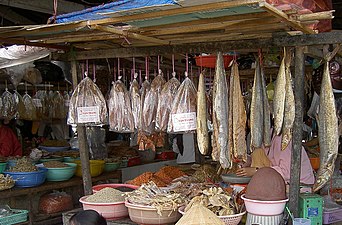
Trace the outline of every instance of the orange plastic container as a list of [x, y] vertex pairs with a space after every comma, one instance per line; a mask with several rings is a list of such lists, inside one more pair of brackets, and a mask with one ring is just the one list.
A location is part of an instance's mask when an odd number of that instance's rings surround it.
[[[206, 56], [196, 56], [195, 58], [197, 67], [198, 66], [200, 66], [208, 68], [215, 68], [216, 64], [216, 55], [210, 55]], [[224, 55], [224, 67], [227, 68], [232, 60], [234, 56], [232, 55]]]

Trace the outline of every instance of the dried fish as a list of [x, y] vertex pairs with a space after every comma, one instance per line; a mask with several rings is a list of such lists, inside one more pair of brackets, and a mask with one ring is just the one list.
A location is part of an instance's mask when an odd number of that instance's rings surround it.
[[264, 70], [262, 65], [260, 65], [261, 84], [263, 101], [262, 100], [263, 106], [263, 143], [265, 147], [269, 147], [271, 144], [271, 122], [270, 107], [268, 99], [266, 83], [265, 84], [265, 79]]
[[218, 161], [219, 159], [222, 168], [230, 168], [232, 163], [231, 162], [228, 143], [228, 115], [229, 111], [228, 106], [228, 90], [223, 60], [223, 56], [221, 52], [217, 53], [216, 72], [214, 79], [213, 107], [213, 149], [212, 156], [213, 160]]
[[208, 153], [209, 149], [209, 138], [207, 120], [207, 103], [205, 86], [204, 75], [205, 74], [201, 73], [199, 79], [198, 89], [197, 94], [197, 140], [199, 151], [200, 151], [202, 155], [206, 155]]
[[141, 100], [139, 90], [139, 84], [136, 78], [137, 78], [137, 72], [134, 76], [134, 80], [131, 83], [130, 90], [129, 88], [131, 104], [132, 109], [132, 113], [134, 120], [134, 128], [137, 129], [138, 129], [140, 122]]
[[276, 81], [274, 93], [273, 104], [274, 127], [274, 129], [275, 135], [279, 135], [281, 131], [283, 123], [285, 106], [285, 100], [286, 92], [284, 91], [286, 87], [286, 76], [285, 61], [286, 53], [284, 49], [284, 56], [281, 63]]
[[320, 98], [318, 120], [319, 143], [320, 147], [320, 166], [317, 174], [317, 178], [315, 183], [313, 187], [313, 191], [317, 191], [323, 187], [331, 178], [334, 171], [335, 163], [337, 157], [338, 151], [338, 120], [336, 115], [336, 111], [329, 70], [329, 62], [326, 62], [324, 66], [323, 78], [322, 79]]

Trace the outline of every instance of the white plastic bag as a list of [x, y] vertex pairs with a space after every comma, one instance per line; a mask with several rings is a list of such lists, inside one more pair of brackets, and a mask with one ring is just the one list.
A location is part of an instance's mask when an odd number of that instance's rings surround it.
[[138, 74], [136, 74], [134, 75], [134, 79], [131, 83], [130, 90], [129, 89], [130, 94], [130, 98], [131, 102], [132, 112], [134, 120], [134, 128], [137, 129], [138, 129], [140, 122], [141, 100], [139, 90], [140, 89], [138, 81], [136, 79]]

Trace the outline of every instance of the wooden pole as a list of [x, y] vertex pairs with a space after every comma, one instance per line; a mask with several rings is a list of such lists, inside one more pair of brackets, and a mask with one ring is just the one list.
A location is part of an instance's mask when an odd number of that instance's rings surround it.
[[[87, 195], [92, 194], [92, 182], [90, 173], [89, 154], [87, 139], [86, 134], [86, 129], [84, 125], [78, 124], [77, 126], [77, 130], [79, 146], [80, 157], [82, 170], [82, 174], [84, 190], [84, 194]], [[73, 86], [74, 90], [76, 88], [78, 83], [77, 74], [77, 61], [73, 60], [71, 63], [72, 74]]]
[[299, 195], [300, 183], [301, 161], [302, 143], [302, 132], [303, 116], [304, 94], [304, 82], [305, 70], [304, 47], [295, 47], [295, 71], [294, 84], [295, 106], [296, 109], [295, 114], [295, 118], [293, 130], [292, 154], [291, 161], [290, 184], [289, 203], [290, 211], [293, 213], [294, 217], [298, 217], [299, 213], [298, 206]]

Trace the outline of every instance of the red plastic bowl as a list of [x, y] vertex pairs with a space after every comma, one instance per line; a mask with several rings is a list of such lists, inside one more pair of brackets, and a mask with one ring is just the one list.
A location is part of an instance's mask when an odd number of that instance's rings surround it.
[[113, 184], [104, 184], [96, 185], [92, 187], [93, 192], [95, 193], [99, 191], [104, 188], [109, 187], [113, 188], [124, 187], [130, 188], [135, 190], [139, 188], [139, 186], [137, 186], [129, 184], [115, 184], [111, 183]]
[[[216, 59], [217, 59], [216, 55], [210, 55], [206, 56], [199, 56], [195, 57], [197, 67], [198, 66], [200, 66], [208, 68], [215, 68], [216, 64]], [[224, 55], [224, 67], [227, 69], [230, 63], [233, 59], [234, 56], [230, 55]]]

